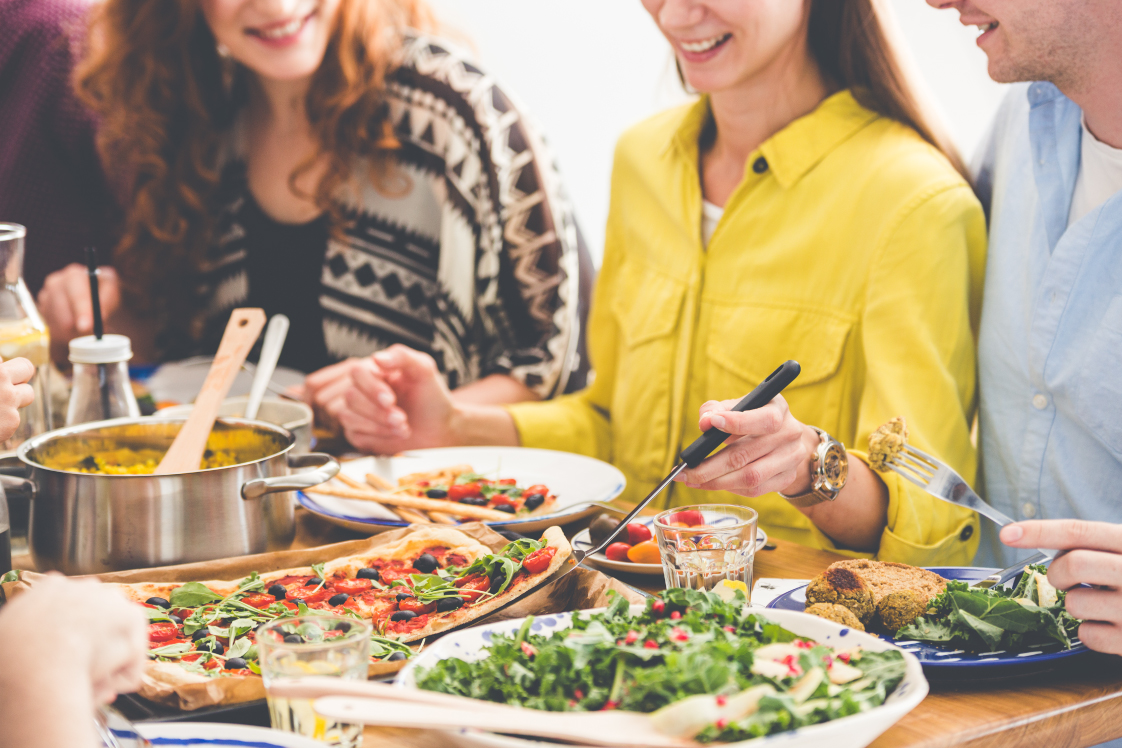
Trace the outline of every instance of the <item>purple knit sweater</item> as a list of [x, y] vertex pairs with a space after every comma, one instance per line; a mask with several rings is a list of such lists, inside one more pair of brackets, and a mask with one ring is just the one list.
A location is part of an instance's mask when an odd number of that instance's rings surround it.
[[80, 0], [0, 0], [0, 220], [26, 225], [25, 281], [35, 294], [46, 275], [72, 262], [83, 261], [82, 247], [96, 245], [104, 258], [110, 256], [118, 214], [95, 152], [93, 119], [77, 101], [71, 89], [70, 76], [74, 60], [68, 34], [77, 30], [88, 5]]

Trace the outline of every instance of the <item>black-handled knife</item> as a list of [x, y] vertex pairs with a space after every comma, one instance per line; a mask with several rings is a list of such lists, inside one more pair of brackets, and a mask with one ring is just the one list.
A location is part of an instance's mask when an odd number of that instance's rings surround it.
[[[710, 428], [680, 453], [680, 462], [663, 481], [622, 520], [616, 528], [605, 540], [595, 547], [583, 552], [574, 550], [574, 557], [578, 566], [589, 555], [598, 552], [607, 547], [646, 506], [672, 482], [675, 477], [687, 467], [693, 468], [701, 463], [728, 438], [729, 434], [715, 428]], [[732, 411], [741, 412], [757, 409], [767, 404], [779, 394], [799, 375], [801, 368], [796, 361], [788, 360], [774, 371], [754, 389], [733, 407]]]

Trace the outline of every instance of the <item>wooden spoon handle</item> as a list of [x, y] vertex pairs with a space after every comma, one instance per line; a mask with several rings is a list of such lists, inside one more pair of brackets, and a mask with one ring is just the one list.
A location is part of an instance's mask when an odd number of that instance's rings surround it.
[[163, 475], [198, 471], [218, 411], [242, 365], [257, 339], [266, 322], [266, 315], [261, 308], [241, 308], [233, 311], [206, 379], [196, 399], [194, 408], [154, 473]]

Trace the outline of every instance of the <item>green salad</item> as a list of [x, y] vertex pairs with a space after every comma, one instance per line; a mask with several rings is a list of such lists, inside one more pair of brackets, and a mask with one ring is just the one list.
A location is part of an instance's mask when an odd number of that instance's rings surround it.
[[752, 612], [742, 591], [729, 595], [673, 588], [648, 601], [644, 610], [632, 615], [629, 601], [617, 596], [606, 610], [587, 617], [574, 615], [572, 628], [540, 634], [531, 632], [533, 618], [528, 618], [515, 635], [494, 634], [484, 659], [473, 662], [450, 658], [420, 672], [416, 682], [421, 689], [550, 711], [592, 711], [614, 709], [651, 713], [656, 728], [664, 733], [706, 742], [746, 740], [859, 713], [881, 705], [904, 677], [905, 661], [900, 651], [872, 652], [858, 648], [842, 651], [807, 640]]
[[946, 589], [930, 602], [927, 613], [897, 632], [897, 638], [952, 646], [974, 652], [1009, 650], [1022, 650], [1059, 643], [1065, 649], [1070, 649], [1080, 623], [1065, 610], [1065, 591], [1055, 589], [1047, 580], [1047, 568], [1042, 565], [1028, 566], [1015, 588], [1011, 591], [1001, 587], [985, 589], [972, 588], [967, 582], [948, 580]]

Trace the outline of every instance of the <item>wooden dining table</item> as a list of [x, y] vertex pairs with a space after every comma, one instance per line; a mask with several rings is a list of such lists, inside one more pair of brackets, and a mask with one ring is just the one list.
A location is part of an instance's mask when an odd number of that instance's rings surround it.
[[[988, 680], [977, 678], [930, 682], [930, 692], [923, 702], [872, 744], [874, 748], [941, 748], [945, 746], [1017, 746], [1027, 748], [1082, 748], [1122, 737], [1122, 658], [1089, 652], [1054, 670], [1014, 679]], [[756, 553], [755, 578], [811, 579], [843, 556], [776, 539], [768, 543], [775, 548]], [[364, 734], [363, 748], [447, 748], [448, 735], [440, 732], [368, 727]], [[306, 548], [363, 537], [299, 508], [294, 548]], [[651, 593], [664, 589], [661, 577], [612, 574], [627, 584]], [[14, 556], [14, 568], [33, 568], [29, 556]], [[565, 528], [574, 534], [582, 525]]]

